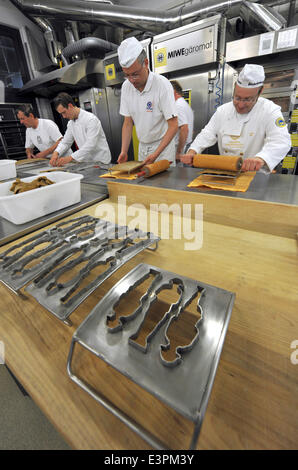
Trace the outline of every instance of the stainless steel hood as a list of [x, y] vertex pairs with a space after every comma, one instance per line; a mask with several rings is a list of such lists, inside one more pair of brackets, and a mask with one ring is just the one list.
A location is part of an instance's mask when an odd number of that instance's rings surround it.
[[118, 27], [135, 29], [147, 32], [162, 33], [190, 23], [209, 16], [220, 13], [224, 14], [229, 18], [239, 16], [240, 6], [242, 11], [247, 12], [247, 17], [254, 16], [254, 19], [264, 31], [269, 31], [279, 29], [283, 27], [280, 17], [277, 18], [273, 10], [269, 12], [265, 6], [252, 8], [250, 4], [255, 0], [248, 1], [242, 0], [205, 0], [197, 1], [189, 5], [181, 5], [169, 11], [156, 10], [109, 4], [96, 1], [84, 0], [39, 0], [37, 3], [32, 0], [12, 0], [18, 7], [27, 14], [34, 17], [44, 17], [51, 19], [82, 21], [86, 21], [92, 23], [99, 23], [111, 26]]
[[102, 61], [98, 59], [89, 58], [81, 60], [57, 70], [55, 70], [40, 77], [27, 82], [20, 90], [19, 94], [25, 94], [32, 93], [36, 96], [51, 98], [55, 96], [62, 91], [70, 92], [76, 90], [80, 90], [92, 87], [102, 88], [104, 85], [104, 71]]

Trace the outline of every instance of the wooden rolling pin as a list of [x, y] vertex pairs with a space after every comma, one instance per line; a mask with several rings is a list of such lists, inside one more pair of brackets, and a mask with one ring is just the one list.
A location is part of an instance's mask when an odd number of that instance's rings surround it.
[[242, 168], [243, 161], [242, 157], [237, 156], [233, 156], [196, 154], [193, 159], [193, 166], [195, 167], [221, 170], [238, 171]]
[[142, 172], [138, 173], [138, 176], [141, 176], [150, 177], [163, 171], [167, 170], [170, 166], [170, 162], [167, 160], [161, 160], [150, 164], [146, 165], [142, 168]]

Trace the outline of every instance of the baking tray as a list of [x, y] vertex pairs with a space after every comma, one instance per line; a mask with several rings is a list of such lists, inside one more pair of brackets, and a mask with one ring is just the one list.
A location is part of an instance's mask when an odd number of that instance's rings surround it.
[[[146, 264], [140, 264], [119, 281], [103, 298], [96, 306], [75, 332], [72, 339], [67, 366], [68, 373], [71, 379], [140, 435], [154, 447], [163, 448], [162, 444], [146, 431], [143, 426], [132, 421], [97, 391], [73, 372], [71, 366], [76, 343], [80, 345], [110, 365], [163, 402], [194, 423], [194, 429], [189, 448], [195, 448], [215, 376], [231, 314], [235, 297], [234, 293]], [[182, 315], [185, 307], [196, 293], [200, 293], [198, 308], [201, 312], [201, 316], [196, 325], [197, 335], [188, 347], [176, 350], [180, 360], [167, 364], [161, 359], [162, 349], [167, 347], [167, 333], [170, 322]], [[131, 342], [141, 327], [150, 306], [160, 289], [174, 284], [179, 286], [180, 298], [178, 302], [172, 305], [167, 313], [147, 338], [147, 345], [145, 349], [133, 347]], [[140, 284], [140, 280], [145, 279], [151, 274], [155, 276], [153, 282], [145, 295], [140, 300], [140, 305], [130, 318], [120, 319], [120, 327], [111, 329], [108, 320], [114, 316], [114, 307], [127, 292]]]

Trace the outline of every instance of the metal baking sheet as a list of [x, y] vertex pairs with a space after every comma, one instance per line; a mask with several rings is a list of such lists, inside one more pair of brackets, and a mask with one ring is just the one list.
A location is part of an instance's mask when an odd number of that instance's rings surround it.
[[[94, 394], [71, 370], [71, 362], [75, 344], [78, 343], [159, 399], [193, 422], [201, 424], [207, 405], [220, 357], [234, 302], [235, 294], [231, 292], [173, 273], [145, 264], [140, 264], [117, 283], [96, 306], [75, 332], [72, 341], [68, 362], [68, 373], [73, 380], [93, 396]], [[187, 302], [195, 290], [199, 289], [202, 293], [199, 301], [202, 312], [202, 318], [198, 325], [199, 335], [191, 350], [182, 354], [182, 361], [175, 367], [166, 367], [160, 357], [161, 345], [165, 344], [165, 337], [168, 321], [164, 321], [151, 339], [147, 353], [131, 346], [130, 339], [138, 329], [143, 320], [148, 298], [158, 291], [161, 285], [167, 284], [174, 280], [179, 281], [183, 286], [182, 304]], [[119, 331], [110, 332], [106, 318], [113, 313], [113, 308], [120, 296], [125, 294], [130, 287], [150, 273], [159, 273], [161, 280], [151, 290], [150, 295], [141, 301], [143, 307], [133, 320], [125, 322]]]

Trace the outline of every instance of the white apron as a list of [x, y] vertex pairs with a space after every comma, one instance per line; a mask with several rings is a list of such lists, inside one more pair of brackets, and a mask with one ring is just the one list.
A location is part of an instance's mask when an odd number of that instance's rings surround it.
[[[143, 161], [151, 154], [156, 150], [160, 143], [162, 139], [149, 144], [147, 144], [139, 142], [138, 155], [138, 159], [139, 161]], [[171, 162], [171, 166], [176, 166], [176, 162], [175, 158], [176, 154], [175, 149], [175, 141], [173, 138], [172, 140], [165, 149], [164, 149], [156, 160], [156, 161], [165, 159]]]

